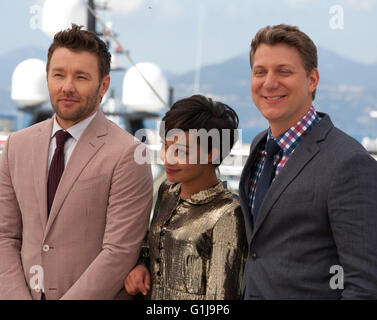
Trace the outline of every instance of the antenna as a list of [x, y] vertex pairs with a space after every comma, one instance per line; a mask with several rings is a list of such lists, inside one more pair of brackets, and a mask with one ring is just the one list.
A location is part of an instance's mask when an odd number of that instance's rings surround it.
[[[96, 21], [95, 17], [91, 14], [91, 11], [95, 11], [95, 7], [94, 0], [88, 0], [88, 7], [90, 7], [87, 10], [88, 11], [87, 18], [87, 24], [88, 28], [87, 29], [92, 32], [97, 33], [96, 30]], [[92, 10], [89, 10], [89, 9], [90, 8]]]
[[167, 103], [164, 100], [150, 83], [144, 76], [128, 53], [123, 47], [113, 33], [106, 25], [96, 14], [94, 9], [90, 7], [89, 3], [87, 1], [83, 0], [82, 1], [88, 9], [88, 10], [95, 20], [99, 22], [107, 36], [113, 40], [129, 61], [132, 65], [137, 71], [145, 82], [150, 88], [154, 94], [161, 102], [164, 106], [168, 107]]

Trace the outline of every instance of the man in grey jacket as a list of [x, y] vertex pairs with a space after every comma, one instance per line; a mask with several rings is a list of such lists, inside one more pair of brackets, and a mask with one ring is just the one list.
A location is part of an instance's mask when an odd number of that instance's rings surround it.
[[255, 137], [251, 145], [250, 154], [241, 176], [239, 194], [244, 217], [249, 248], [243, 281], [243, 299], [362, 299], [377, 298], [377, 163], [359, 143], [334, 126], [327, 114], [317, 112], [312, 104], [319, 79], [317, 67], [317, 50], [311, 39], [297, 28], [284, 24], [260, 29], [251, 43], [250, 62], [252, 71], [251, 90], [254, 103], [269, 123], [269, 128]]

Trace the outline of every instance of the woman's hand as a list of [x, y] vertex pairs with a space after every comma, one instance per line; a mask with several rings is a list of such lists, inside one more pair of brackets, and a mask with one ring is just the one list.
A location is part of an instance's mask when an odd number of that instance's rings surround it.
[[150, 289], [150, 275], [149, 271], [146, 267], [145, 265], [140, 264], [130, 271], [130, 272], [124, 281], [124, 285], [127, 292], [132, 295], [136, 295], [139, 291], [140, 292], [145, 296]]

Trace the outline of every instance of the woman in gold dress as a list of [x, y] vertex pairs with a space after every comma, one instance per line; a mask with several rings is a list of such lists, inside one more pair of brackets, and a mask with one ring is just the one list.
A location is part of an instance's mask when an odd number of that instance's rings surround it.
[[243, 218], [237, 197], [225, 189], [222, 182], [216, 176], [216, 168], [229, 153], [237, 137], [238, 117], [233, 108], [200, 95], [195, 96], [177, 101], [166, 114], [162, 120], [160, 132], [163, 142], [161, 157], [164, 162], [167, 178], [160, 186], [146, 245], [142, 249], [138, 265], [130, 272], [125, 280], [126, 291], [133, 295], [139, 292], [154, 300], [161, 299], [198, 300], [238, 299], [240, 295], [240, 287], [246, 249], [246, 241]]

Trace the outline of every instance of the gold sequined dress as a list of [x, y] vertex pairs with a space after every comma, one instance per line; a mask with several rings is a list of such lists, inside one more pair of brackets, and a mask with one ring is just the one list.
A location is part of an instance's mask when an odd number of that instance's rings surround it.
[[151, 274], [152, 287], [148, 298], [155, 300], [163, 299], [198, 300], [239, 299], [242, 273], [246, 254], [246, 239], [243, 218], [238, 198], [224, 188], [221, 181], [211, 188], [199, 192], [186, 199], [180, 199], [180, 184], [175, 184], [165, 181], [160, 187], [148, 238], [148, 243], [142, 250], [143, 259], [149, 260], [149, 267]]

